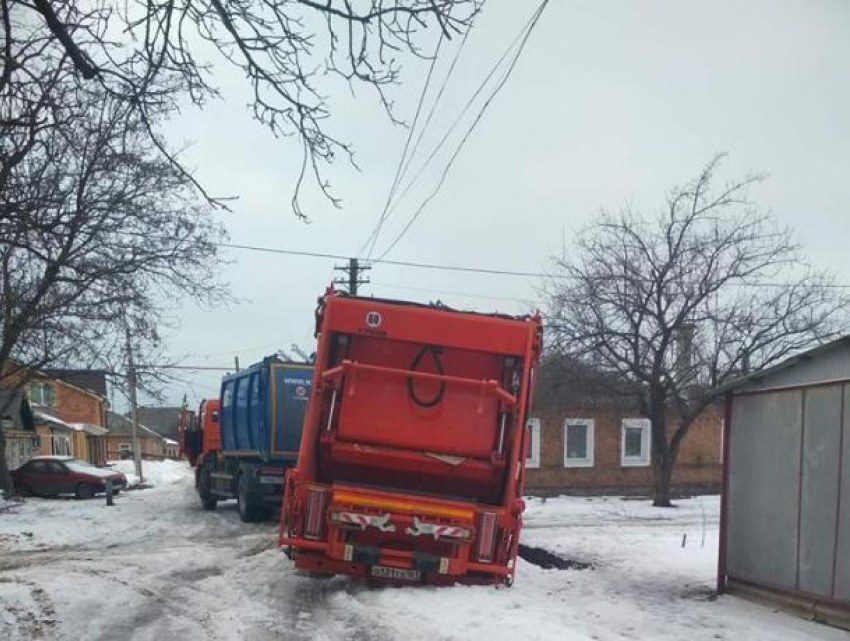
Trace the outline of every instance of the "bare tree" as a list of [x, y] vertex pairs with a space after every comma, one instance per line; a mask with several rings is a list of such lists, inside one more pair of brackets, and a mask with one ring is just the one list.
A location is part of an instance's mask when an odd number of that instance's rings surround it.
[[554, 260], [557, 276], [547, 284], [553, 349], [607, 371], [626, 383], [651, 423], [655, 506], [670, 506], [671, 478], [679, 450], [694, 420], [718, 399], [716, 388], [750, 367], [761, 368], [836, 335], [844, 300], [830, 284], [829, 277], [810, 268], [791, 232], [778, 226], [769, 216], [756, 210], [748, 197], [748, 189], [764, 178], [754, 175], [718, 186], [715, 175], [724, 155], [718, 155], [689, 183], [670, 192], [662, 214], [650, 220], [629, 209], [615, 214], [605, 213], [577, 237], [575, 247]]
[[[52, 99], [44, 101], [27, 123], [12, 123], [16, 132], [30, 128], [26, 136], [0, 138], [0, 166], [5, 172], [0, 227], [0, 387], [22, 390], [28, 378], [41, 367], [81, 364], [103, 367], [121, 356], [127, 326], [140, 346], [158, 346], [164, 302], [180, 297], [213, 302], [227, 294], [215, 277], [216, 243], [224, 234], [189, 179], [159, 154], [149, 136], [144, 117], [94, 84], [92, 90], [52, 79], [38, 86]], [[0, 487], [9, 492], [10, 481], [5, 462], [5, 440], [0, 429]], [[17, 150], [28, 146], [27, 152], [16, 159]], [[53, 95], [63, 97], [54, 104]]]
[[[198, 108], [219, 95], [207, 60], [210, 53], [243, 72], [253, 94], [250, 104], [254, 118], [278, 136], [294, 136], [303, 155], [292, 204], [296, 216], [305, 217], [297, 196], [308, 172], [326, 197], [338, 204], [321, 172], [339, 153], [353, 160], [351, 146], [327, 128], [332, 111], [326, 93], [336, 77], [354, 89], [358, 86], [372, 87], [392, 120], [396, 121], [387, 89], [399, 81], [403, 54], [425, 56], [423, 45], [430, 49], [429, 27], [443, 39], [467, 31], [484, 0], [240, 0], [91, 0], [0, 0], [3, 66], [0, 82], [0, 95], [17, 83], [27, 83], [33, 68], [63, 74], [71, 69], [81, 84], [98, 84], [114, 98], [133, 108], [159, 152], [192, 178], [159, 134], [151, 112], [174, 112], [186, 95]], [[222, 199], [209, 197], [211, 202], [222, 204]]]

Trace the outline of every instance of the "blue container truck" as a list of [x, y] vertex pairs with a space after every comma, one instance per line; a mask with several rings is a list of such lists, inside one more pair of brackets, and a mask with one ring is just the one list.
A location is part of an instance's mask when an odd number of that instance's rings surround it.
[[210, 418], [220, 428], [220, 451], [205, 452], [198, 465], [198, 491], [205, 509], [215, 509], [218, 500], [236, 499], [241, 520], [248, 522], [267, 518], [281, 505], [284, 471], [296, 464], [304, 419], [312, 385], [313, 366], [305, 363], [284, 362], [273, 355], [245, 369], [223, 377], [217, 413]]

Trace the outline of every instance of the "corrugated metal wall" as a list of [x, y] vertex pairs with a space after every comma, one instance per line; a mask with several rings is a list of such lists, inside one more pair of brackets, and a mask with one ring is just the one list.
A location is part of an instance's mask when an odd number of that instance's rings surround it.
[[806, 594], [814, 598], [850, 602], [850, 470], [850, 386], [830, 385], [782, 391], [734, 395], [728, 467], [728, 518], [726, 558], [726, 576], [774, 588]]

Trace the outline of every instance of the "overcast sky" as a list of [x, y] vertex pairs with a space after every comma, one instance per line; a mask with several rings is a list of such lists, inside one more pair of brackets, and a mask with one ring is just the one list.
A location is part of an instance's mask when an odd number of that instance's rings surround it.
[[[723, 172], [730, 177], [750, 171], [767, 172], [771, 178], [751, 194], [760, 206], [797, 230], [815, 264], [850, 282], [848, 199], [844, 188], [850, 175], [850, 6], [845, 0], [701, 0], [552, 0], [511, 78], [472, 136], [438, 195], [388, 258], [403, 260], [536, 271], [547, 270], [547, 260], [603, 207], [615, 209], [627, 201], [642, 212], [657, 212], [669, 187], [688, 180], [718, 151], [730, 152]], [[248, 116], [244, 83], [237, 73], [221, 67], [215, 75], [225, 98], [200, 112], [188, 111], [167, 130], [174, 144], [193, 141], [187, 157], [203, 183], [217, 194], [239, 194], [233, 213], [222, 216], [234, 243], [353, 255], [360, 249], [382, 209], [407, 133], [383, 117], [374, 95], [362, 87], [354, 99], [348, 91], [332, 92], [332, 130], [355, 146], [361, 173], [340, 161], [327, 174], [345, 206], [339, 211], [313, 194], [306, 201], [312, 224], [297, 222], [288, 205], [301, 156], [291, 140], [276, 140]], [[245, 365], [294, 342], [311, 351], [315, 301], [333, 277], [334, 261], [227, 250], [221, 273], [240, 302], [226, 309], [203, 311], [191, 306], [174, 308], [182, 326], [170, 336], [171, 352], [194, 364], [229, 366], [237, 354]], [[378, 265], [363, 293], [425, 301], [438, 298], [447, 304], [481, 310], [524, 312], [541, 284], [533, 279], [452, 273]], [[474, 28], [413, 166], [417, 166], [530, 15], [537, 3], [490, 0]], [[443, 155], [425, 175], [417, 198], [403, 201], [380, 236], [379, 250], [389, 243], [433, 186], [447, 159]], [[401, 117], [411, 121], [428, 65], [412, 60], [405, 66], [404, 84], [393, 91]], [[199, 371], [168, 390], [168, 400], [177, 404], [186, 391], [192, 405], [218, 392], [219, 373]], [[457, 41], [445, 49], [435, 77], [442, 79]]]

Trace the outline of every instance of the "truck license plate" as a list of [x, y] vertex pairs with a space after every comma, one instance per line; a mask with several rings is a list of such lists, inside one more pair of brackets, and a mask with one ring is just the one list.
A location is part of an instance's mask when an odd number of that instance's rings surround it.
[[378, 578], [409, 581], [421, 581], [421, 571], [410, 569], [403, 569], [381, 566], [371, 566], [371, 572], [372, 576]]

